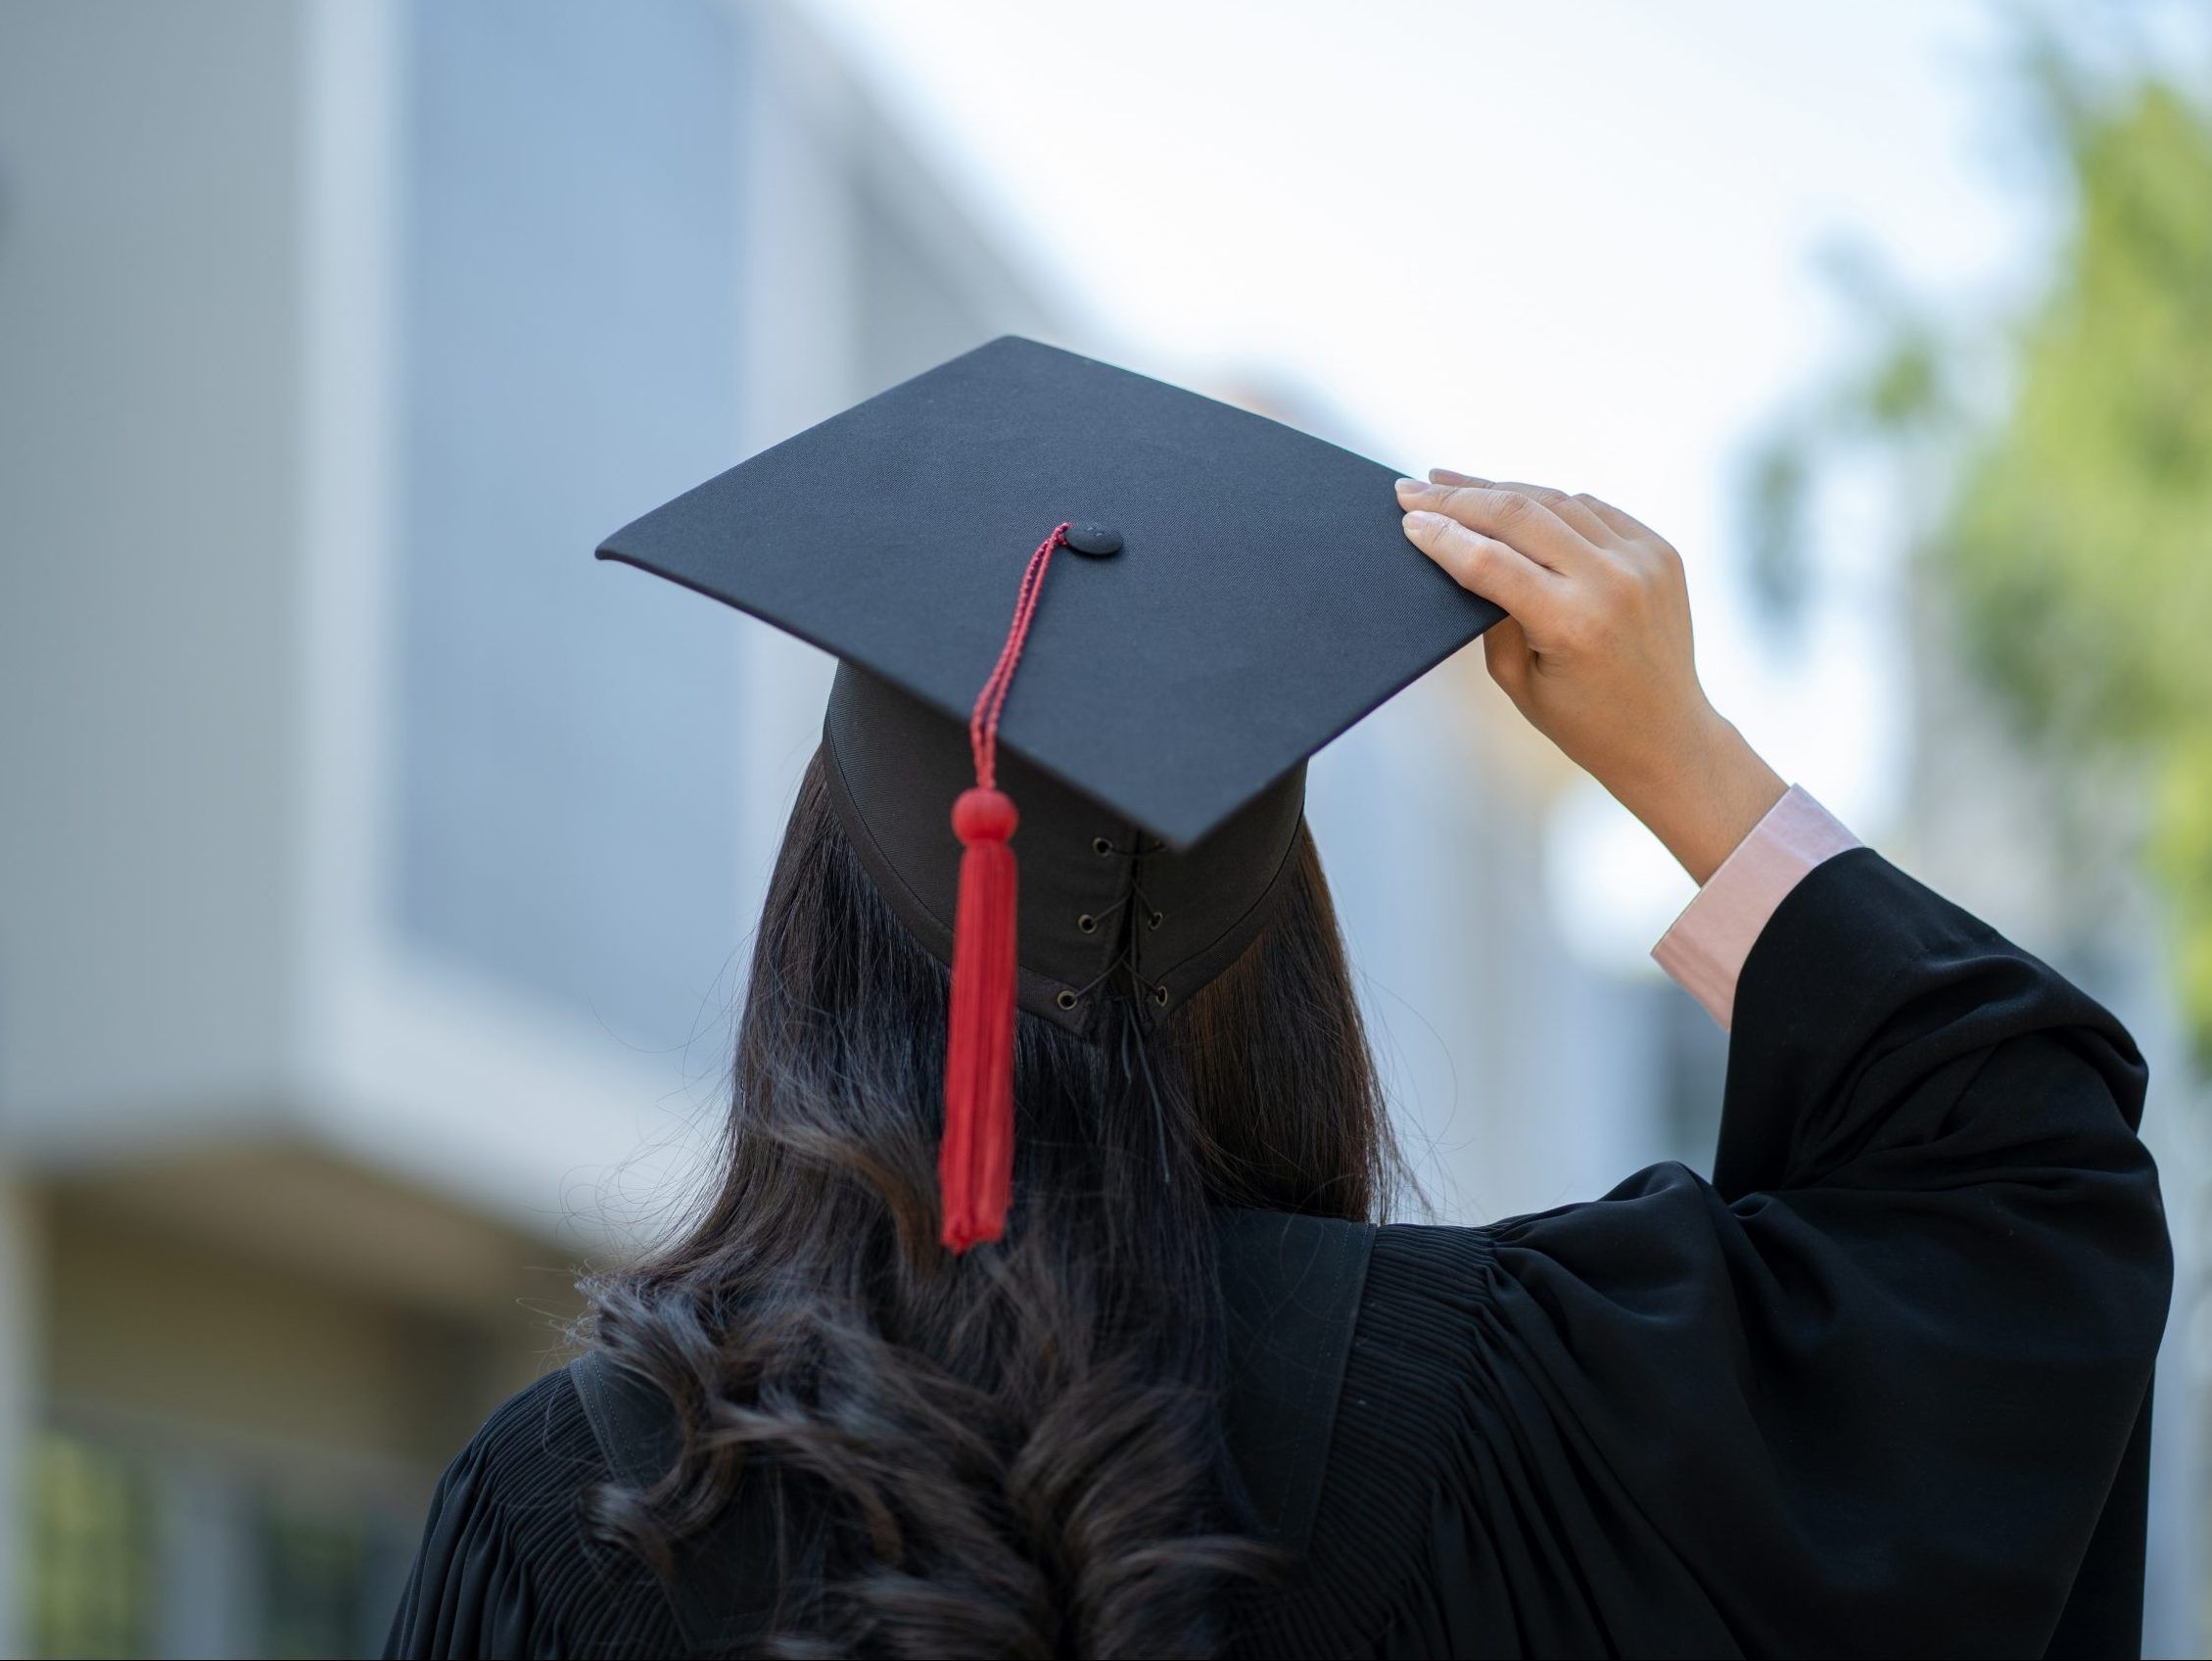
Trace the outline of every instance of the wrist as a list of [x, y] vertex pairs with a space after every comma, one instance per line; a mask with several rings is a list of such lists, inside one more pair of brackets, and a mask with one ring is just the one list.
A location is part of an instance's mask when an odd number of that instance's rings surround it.
[[1656, 754], [1649, 765], [1599, 780], [1667, 848], [1701, 886], [1786, 792], [1786, 783], [1761, 758], [1735, 727], [1708, 706], [1691, 721], [1682, 736]]

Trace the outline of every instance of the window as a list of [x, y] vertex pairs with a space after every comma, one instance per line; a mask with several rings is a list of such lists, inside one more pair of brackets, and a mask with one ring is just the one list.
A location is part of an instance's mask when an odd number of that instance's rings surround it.
[[154, 1513], [150, 1482], [130, 1462], [103, 1447], [79, 1439], [50, 1433], [34, 1442], [29, 1462], [30, 1638], [40, 1656], [129, 1656], [149, 1653], [156, 1593]]
[[34, 1444], [30, 1474], [31, 1641], [38, 1656], [147, 1656], [181, 1653], [298, 1657], [363, 1655], [380, 1650], [411, 1560], [415, 1525], [411, 1515], [394, 1506], [348, 1502], [345, 1483], [323, 1482], [316, 1503], [184, 1441], [163, 1451], [52, 1430]]

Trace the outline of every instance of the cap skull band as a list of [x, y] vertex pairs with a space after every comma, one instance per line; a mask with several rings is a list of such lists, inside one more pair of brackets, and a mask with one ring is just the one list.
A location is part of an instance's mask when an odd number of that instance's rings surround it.
[[824, 720], [824, 769], [836, 814], [875, 885], [921, 945], [955, 969], [947, 1080], [946, 1244], [959, 1251], [1003, 1229], [1012, 1149], [1011, 1057], [1012, 1005], [1088, 1035], [1102, 998], [1128, 995], [1161, 1015], [1228, 967], [1265, 925], [1295, 838], [1307, 757], [1503, 615], [1460, 588], [1403, 540], [1391, 470], [1259, 415], [1041, 344], [1007, 336], [918, 376], [743, 462], [614, 533], [597, 550], [726, 602], [831, 652], [841, 660]]

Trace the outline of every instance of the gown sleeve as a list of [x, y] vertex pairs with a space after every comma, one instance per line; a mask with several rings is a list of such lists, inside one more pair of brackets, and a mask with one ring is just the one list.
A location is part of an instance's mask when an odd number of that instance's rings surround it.
[[[1388, 1648], [1627, 1654], [2036, 1655], [2072, 1646], [2113, 1654], [2140, 1643], [2142, 1416], [2171, 1284], [2171, 1259], [2152, 1162], [2137, 1138], [2145, 1072], [2121, 1025], [2064, 978], [1862, 848], [1826, 861], [1781, 902], [1740, 977], [1715, 1181], [1671, 1164], [1639, 1173], [1602, 1200], [1473, 1230], [1386, 1230], [1370, 1288], [1371, 1316], [1435, 1333], [1449, 1327], [1437, 1301], [1456, 1303], [1461, 1341], [1452, 1470], [1431, 1516], [1431, 1583]], [[1424, 1258], [1430, 1275], [1414, 1292], [1390, 1291], [1391, 1270]]]

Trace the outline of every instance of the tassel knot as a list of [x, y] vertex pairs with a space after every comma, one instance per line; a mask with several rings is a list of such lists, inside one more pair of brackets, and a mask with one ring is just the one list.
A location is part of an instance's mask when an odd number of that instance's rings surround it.
[[952, 824], [956, 834], [964, 846], [973, 846], [980, 842], [1008, 842], [1018, 825], [1018, 813], [1012, 799], [997, 789], [978, 786], [963, 791], [953, 807]]

